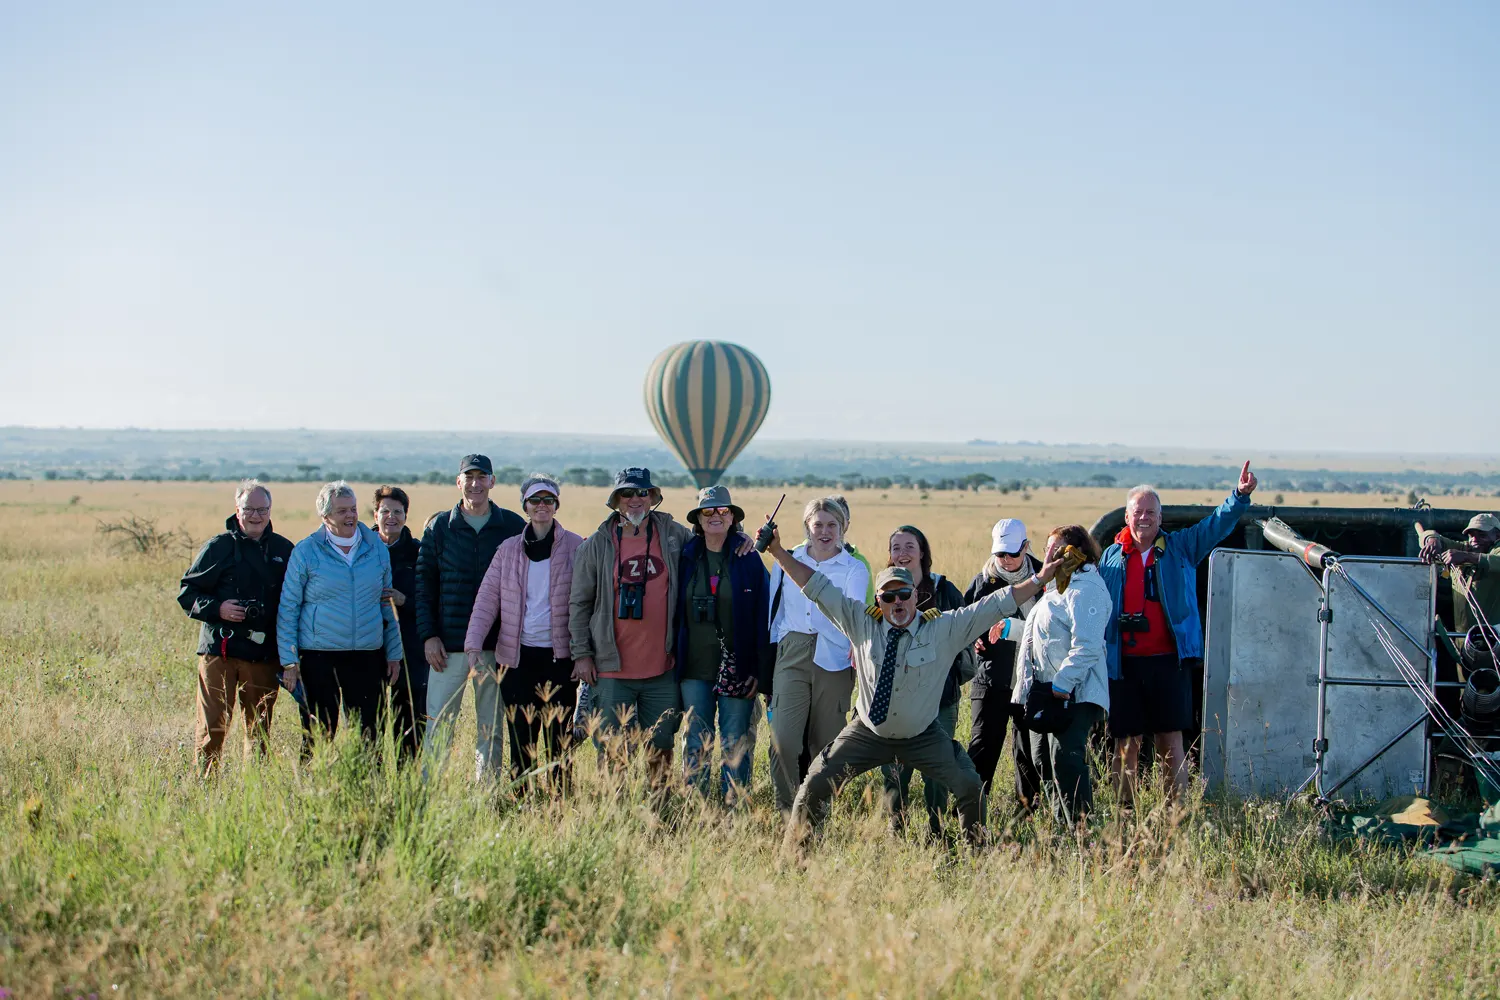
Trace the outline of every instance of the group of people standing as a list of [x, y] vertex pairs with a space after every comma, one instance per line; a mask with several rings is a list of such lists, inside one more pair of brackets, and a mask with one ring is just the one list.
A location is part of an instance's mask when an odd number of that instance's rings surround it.
[[[954, 804], [964, 832], [978, 836], [1009, 728], [1018, 808], [1029, 811], [1045, 799], [1058, 820], [1075, 823], [1092, 805], [1087, 736], [1107, 715], [1114, 740], [1113, 771], [1128, 802], [1141, 738], [1151, 732], [1175, 785], [1187, 781], [1181, 731], [1191, 725], [1192, 698], [1185, 661], [1203, 654], [1193, 573], [1199, 561], [1234, 528], [1256, 483], [1246, 464], [1235, 492], [1203, 522], [1179, 533], [1161, 533], [1160, 499], [1148, 486], [1130, 491], [1122, 535], [1104, 552], [1080, 525], [1056, 527], [1036, 554], [1019, 519], [994, 525], [990, 556], [965, 590], [936, 570], [927, 537], [912, 524], [893, 530], [880, 571], [848, 541], [850, 505], [836, 494], [806, 504], [798, 543], [788, 550], [770, 519], [751, 536], [744, 513], [722, 485], [702, 490], [684, 525], [659, 509], [662, 497], [646, 468], [622, 469], [607, 498], [608, 515], [586, 538], [562, 526], [562, 488], [551, 476], [533, 475], [520, 486], [520, 516], [492, 502], [493, 465], [477, 453], [460, 461], [456, 506], [429, 518], [419, 540], [407, 525], [410, 497], [398, 487], [380, 486], [372, 498], [373, 527], [360, 523], [354, 489], [340, 480], [318, 491], [319, 528], [295, 545], [272, 531], [270, 489], [253, 479], [240, 484], [225, 532], [206, 543], [183, 578], [179, 602], [201, 626], [196, 748], [202, 770], [214, 769], [237, 699], [250, 745], [264, 746], [279, 685], [294, 694], [302, 717], [305, 754], [349, 715], [373, 742], [388, 718], [402, 754], [431, 775], [446, 757], [467, 687], [478, 717], [474, 768], [479, 779], [497, 778], [508, 741], [509, 777], [517, 789], [568, 787], [572, 744], [592, 735], [606, 768], [639, 751], [654, 790], [670, 780], [679, 730], [685, 720], [683, 776], [706, 794], [734, 806], [748, 796], [761, 710], [769, 717], [772, 793], [794, 839], [807, 835], [841, 784], [878, 766], [893, 825], [906, 822], [910, 774], [921, 770], [929, 828], [940, 834]], [[970, 684], [971, 737], [966, 748], [955, 741], [963, 685]]]

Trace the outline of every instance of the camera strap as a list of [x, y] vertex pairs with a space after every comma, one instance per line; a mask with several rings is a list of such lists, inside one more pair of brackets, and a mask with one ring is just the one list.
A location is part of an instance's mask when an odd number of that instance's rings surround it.
[[[617, 586], [624, 583], [623, 530], [621, 523], [617, 521], [616, 527], [617, 557]], [[651, 545], [654, 535], [654, 523], [649, 512], [646, 519], [646, 544], [643, 558], [642, 585], [646, 582], [646, 566], [649, 562]]]

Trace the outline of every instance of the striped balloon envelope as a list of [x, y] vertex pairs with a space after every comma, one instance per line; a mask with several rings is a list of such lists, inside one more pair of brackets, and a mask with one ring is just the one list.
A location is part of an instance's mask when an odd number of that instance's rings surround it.
[[701, 488], [719, 483], [725, 470], [758, 430], [768, 412], [771, 395], [768, 370], [754, 354], [739, 345], [718, 341], [699, 340], [676, 344], [659, 354], [648, 370], [644, 386], [646, 410], [661, 438], [673, 449]]

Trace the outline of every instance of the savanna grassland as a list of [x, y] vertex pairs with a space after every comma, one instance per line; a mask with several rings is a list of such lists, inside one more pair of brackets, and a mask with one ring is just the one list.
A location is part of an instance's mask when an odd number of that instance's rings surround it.
[[[1095, 824], [1081, 841], [1041, 820], [1011, 823], [998, 790], [991, 819], [1003, 843], [977, 854], [891, 835], [866, 778], [840, 796], [826, 831], [801, 864], [783, 862], [760, 739], [754, 806], [733, 816], [681, 793], [660, 811], [647, 805], [639, 783], [614, 791], [596, 773], [590, 748], [579, 753], [576, 795], [562, 803], [476, 790], [461, 747], [473, 737], [469, 707], [452, 765], [430, 789], [344, 738], [300, 766], [296, 714], [279, 702], [270, 760], [246, 763], [232, 735], [222, 774], [206, 782], [193, 775], [194, 630], [173, 599], [190, 551], [132, 555], [96, 530], [133, 512], [202, 542], [231, 512], [229, 484], [11, 482], [0, 484], [0, 981], [15, 997], [214, 996], [1074, 996], [1475, 997], [1500, 995], [1500, 890], [1390, 848], [1335, 845], [1320, 837], [1315, 815], [1298, 805], [1193, 801], [1179, 812], [1146, 795], [1134, 816], [1122, 816], [1104, 791]], [[855, 493], [852, 537], [874, 559], [894, 525], [915, 522], [934, 540], [936, 568], [965, 582], [979, 566], [996, 516], [1023, 516], [1034, 534], [1070, 520], [1087, 524], [1121, 501], [1120, 490], [1045, 490], [1032, 495]], [[314, 484], [275, 484], [274, 527], [295, 541], [312, 529]], [[560, 520], [585, 534], [603, 517], [602, 490], [566, 489]], [[452, 488], [416, 487], [412, 522], [453, 502]], [[758, 521], [776, 495], [751, 490], [737, 498]], [[1168, 502], [1218, 501], [1197, 493], [1168, 495]], [[689, 495], [678, 491], [666, 506], [681, 515]], [[791, 496], [785, 525], [808, 497]]]

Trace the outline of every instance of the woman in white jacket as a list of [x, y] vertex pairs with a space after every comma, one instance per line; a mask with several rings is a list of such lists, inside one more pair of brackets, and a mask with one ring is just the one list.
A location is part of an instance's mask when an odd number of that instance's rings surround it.
[[[1092, 785], [1087, 752], [1089, 731], [1108, 714], [1109, 694], [1104, 630], [1113, 612], [1111, 597], [1098, 571], [1100, 548], [1082, 525], [1055, 528], [1048, 538], [1045, 559], [1050, 561], [1071, 544], [1083, 561], [1068, 579], [1061, 571], [1027, 617], [1017, 656], [1016, 683], [1012, 696], [1013, 703], [1031, 707], [1029, 714], [1034, 714], [1039, 703], [1059, 720], [1060, 732], [1030, 732], [1032, 755], [1056, 820], [1061, 824], [1074, 824], [1092, 809]], [[1047, 694], [1032, 691], [1043, 684]], [[1044, 701], [1049, 694], [1054, 703]]]

